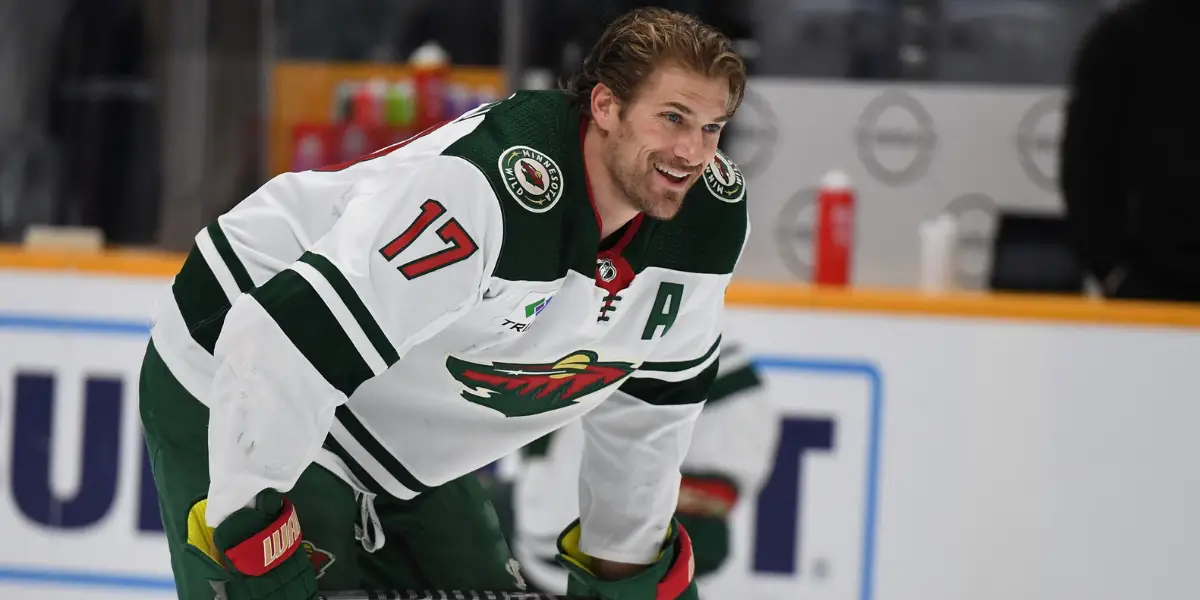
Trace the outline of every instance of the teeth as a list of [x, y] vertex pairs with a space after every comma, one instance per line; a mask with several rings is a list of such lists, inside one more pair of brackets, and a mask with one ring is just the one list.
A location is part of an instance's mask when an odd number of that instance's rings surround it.
[[655, 168], [664, 173], [676, 178], [683, 178], [687, 176], [687, 173], [683, 172], [676, 171], [672, 169], [656, 164]]

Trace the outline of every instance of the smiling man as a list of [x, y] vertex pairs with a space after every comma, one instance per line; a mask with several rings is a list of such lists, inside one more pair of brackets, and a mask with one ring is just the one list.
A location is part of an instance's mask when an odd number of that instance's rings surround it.
[[716, 151], [721, 129], [741, 102], [746, 72], [727, 39], [689, 15], [641, 8], [614, 21], [565, 90], [521, 92], [351, 163], [277, 177], [200, 232], [185, 264], [164, 295], [143, 366], [140, 406], [180, 598], [249, 599], [309, 599], [319, 590], [374, 589], [520, 590], [526, 586], [473, 471], [571, 422], [580, 422], [585, 437], [579, 479], [579, 518], [560, 537], [560, 558], [572, 574], [571, 593], [621, 600], [695, 598], [689, 535], [673, 516], [680, 491], [680, 466], [718, 366], [724, 293], [749, 234], [744, 180], [734, 164]]

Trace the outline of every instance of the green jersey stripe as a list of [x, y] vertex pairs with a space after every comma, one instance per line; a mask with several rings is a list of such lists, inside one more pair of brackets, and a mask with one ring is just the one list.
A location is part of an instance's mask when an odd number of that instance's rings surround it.
[[229, 302], [216, 277], [198, 248], [192, 247], [172, 285], [172, 294], [185, 324], [193, 339], [211, 355], [221, 330], [225, 315], [229, 307]]
[[719, 335], [705, 354], [698, 358], [690, 360], [680, 361], [646, 362], [641, 365], [638, 370], [642, 372], [650, 371], [667, 372], [680, 372], [695, 368], [703, 364], [711, 358], [717, 351], [721, 342], [721, 338]]
[[715, 379], [708, 395], [709, 405], [733, 396], [741, 392], [759, 386], [762, 382], [750, 364], [743, 367], [736, 369], [720, 376]]
[[619, 388], [619, 390], [647, 403], [655, 405], [679, 405], [700, 403], [706, 400], [718, 368], [718, 360], [714, 362], [695, 376], [687, 380], [674, 382], [651, 378], [629, 379]]
[[[752, 366], [747, 365], [715, 378], [712, 383], [707, 398], [709, 405], [732, 397], [741, 392], [761, 385], [761, 380]], [[670, 394], [668, 387], [671, 383], [648, 379], [634, 379], [629, 381], [620, 389], [640, 399], [655, 397], [654, 394]], [[554, 431], [523, 446], [520, 452], [522, 457], [539, 458], [547, 456]], [[704, 399], [693, 395], [689, 398], [679, 395], [670, 398], [684, 401], [667, 403], [693, 403]], [[688, 382], [680, 382], [682, 392], [676, 391], [675, 394], [691, 394], [696, 388]]]
[[348, 406], [342, 405], [335, 410], [335, 416], [348, 433], [393, 477], [405, 487], [419, 494], [428, 491], [431, 487], [421, 482], [390, 453], [366, 428]]
[[370, 492], [379, 496], [389, 497], [390, 493], [373, 478], [345, 449], [341, 444], [337, 442], [333, 435], [329, 434], [326, 438], [323, 447], [337, 456], [347, 467], [358, 481], [364, 485]]
[[389, 367], [400, 359], [397, 351], [349, 282], [335, 265], [322, 255], [306, 252], [299, 260], [311, 266], [321, 274], [338, 295], [375, 349]]
[[215, 220], [208, 225], [207, 230], [215, 248], [232, 275], [241, 293], [247, 293], [254, 289], [253, 281], [245, 267], [237, 256], [218, 222]]
[[550, 444], [555, 433], [556, 432], [552, 431], [521, 448], [520, 453], [522, 457], [538, 458], [546, 456], [549, 451]]
[[359, 353], [351, 339], [341, 327], [331, 310], [307, 281], [299, 274], [289, 269], [280, 272], [252, 293], [254, 298], [271, 317], [292, 343], [328, 383], [348, 397], [364, 382], [375, 375], [364, 358]]

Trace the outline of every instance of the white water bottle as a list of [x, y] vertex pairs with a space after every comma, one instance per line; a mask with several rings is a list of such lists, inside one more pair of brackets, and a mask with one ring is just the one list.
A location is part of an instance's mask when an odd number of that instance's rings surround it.
[[932, 293], [945, 292], [955, 288], [956, 259], [958, 231], [957, 221], [952, 215], [943, 213], [935, 219], [922, 223], [919, 230], [920, 242], [920, 287], [923, 291]]

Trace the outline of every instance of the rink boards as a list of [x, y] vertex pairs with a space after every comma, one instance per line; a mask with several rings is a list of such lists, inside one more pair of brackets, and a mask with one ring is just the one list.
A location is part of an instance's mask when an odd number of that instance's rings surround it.
[[[752, 350], [781, 413], [781, 436], [772, 476], [762, 490], [739, 504], [733, 556], [724, 571], [704, 583], [705, 598], [884, 600], [1116, 599], [1188, 595], [1189, 568], [1200, 556], [1194, 540], [1200, 533], [1200, 477], [1191, 466], [1200, 444], [1192, 425], [1200, 420], [1195, 361], [1200, 354], [1200, 310], [987, 296], [923, 297], [900, 292], [827, 292], [800, 288], [739, 284], [731, 290], [727, 334]], [[172, 598], [169, 565], [137, 416], [137, 376], [154, 301], [178, 263], [174, 257], [138, 256], [88, 258], [0, 253], [0, 540], [0, 598]]]

